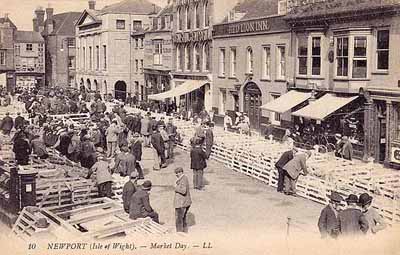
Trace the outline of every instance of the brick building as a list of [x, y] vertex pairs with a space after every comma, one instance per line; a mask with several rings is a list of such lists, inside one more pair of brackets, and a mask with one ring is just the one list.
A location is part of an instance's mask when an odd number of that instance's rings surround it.
[[14, 24], [9, 18], [10, 17], [6, 16], [0, 18], [0, 86], [2, 86], [8, 90], [13, 90], [15, 86], [14, 65], [14, 39], [17, 28]]

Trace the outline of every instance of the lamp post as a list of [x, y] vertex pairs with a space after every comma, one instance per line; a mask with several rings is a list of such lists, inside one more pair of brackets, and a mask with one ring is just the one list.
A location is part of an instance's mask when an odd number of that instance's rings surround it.
[[65, 43], [66, 52], [67, 58], [66, 56], [67, 60], [66, 62], [67, 64], [67, 87], [71, 86], [70, 85], [69, 78], [69, 67], [70, 69], [69, 62], [69, 53], [68, 38], [63, 38], [61, 42], [61, 46], [60, 51], [63, 52], [64, 52], [64, 41]]

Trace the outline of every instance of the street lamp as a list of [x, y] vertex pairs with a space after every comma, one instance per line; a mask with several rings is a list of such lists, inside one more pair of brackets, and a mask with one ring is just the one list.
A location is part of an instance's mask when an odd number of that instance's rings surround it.
[[67, 59], [66, 63], [67, 61], [67, 87], [71, 86], [70, 85], [69, 78], [69, 70], [70, 66], [69, 59], [69, 53], [68, 38], [63, 38], [61, 42], [61, 46], [60, 51], [63, 52], [64, 52], [64, 40], [65, 42]]

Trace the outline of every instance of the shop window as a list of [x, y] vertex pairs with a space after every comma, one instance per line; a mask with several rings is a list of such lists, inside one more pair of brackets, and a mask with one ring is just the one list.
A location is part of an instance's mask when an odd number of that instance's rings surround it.
[[348, 68], [349, 48], [349, 38], [347, 37], [340, 37], [336, 39], [336, 67], [337, 65], [336, 72], [336, 76], [345, 77], [349, 76], [348, 75]]
[[225, 75], [225, 57], [226, 57], [225, 53], [225, 49], [223, 48], [221, 48], [219, 52], [219, 76], [224, 77]]
[[265, 79], [270, 79], [271, 71], [271, 49], [270, 45], [266, 46], [263, 46], [263, 62], [262, 77]]
[[365, 37], [355, 37], [354, 40], [354, 49], [353, 64], [352, 77], [355, 78], [366, 78], [367, 76], [367, 38]]
[[116, 20], [116, 29], [120, 30], [124, 30], [125, 28], [125, 20]]
[[377, 69], [379, 70], [383, 70], [387, 71], [389, 68], [389, 30], [378, 30], [377, 33], [377, 49], [376, 56], [377, 62], [376, 60]]
[[308, 37], [304, 35], [305, 36], [298, 36], [298, 74], [301, 75], [307, 75], [307, 71], [308, 53]]
[[312, 54], [311, 58], [312, 62], [312, 75], [320, 75], [321, 73], [321, 37], [312, 37]]
[[231, 48], [230, 51], [231, 66], [230, 71], [230, 76], [232, 77], [236, 77], [237, 63], [237, 55], [236, 48]]
[[248, 47], [247, 50], [247, 73], [253, 73], [254, 62], [254, 58], [253, 49], [250, 47]]
[[277, 78], [281, 80], [284, 80], [286, 76], [286, 51], [285, 46], [281, 45], [279, 46], [277, 46], [277, 61], [278, 65], [277, 72]]

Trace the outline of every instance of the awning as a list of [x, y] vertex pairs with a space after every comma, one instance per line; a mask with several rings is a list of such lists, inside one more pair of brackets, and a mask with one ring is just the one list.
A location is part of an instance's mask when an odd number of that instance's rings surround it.
[[294, 107], [302, 103], [307, 100], [311, 97], [311, 93], [302, 92], [293, 90], [292, 90], [274, 100], [262, 106], [261, 105], [261, 109], [267, 110], [279, 113], [283, 113], [288, 111]]
[[154, 100], [161, 101], [167, 98], [177, 97], [191, 92], [199, 88], [208, 83], [209, 83], [209, 81], [201, 80], [187, 80], [182, 84], [168, 91], [162, 93], [150, 95], [147, 97], [151, 100]]
[[339, 97], [333, 94], [326, 94], [314, 102], [307, 106], [297, 111], [292, 113], [292, 115], [297, 116], [318, 120], [323, 120], [331, 114], [336, 111], [348, 104], [357, 98], [359, 96], [349, 97]]

